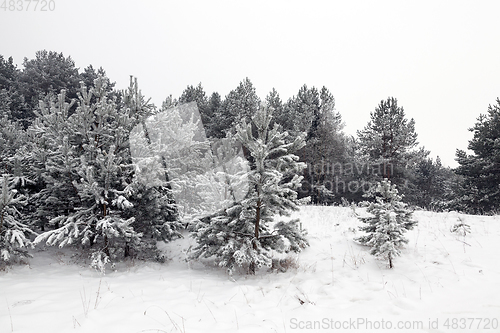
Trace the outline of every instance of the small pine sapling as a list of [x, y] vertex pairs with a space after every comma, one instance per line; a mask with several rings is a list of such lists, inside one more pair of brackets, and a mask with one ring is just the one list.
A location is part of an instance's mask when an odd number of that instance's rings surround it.
[[393, 261], [395, 257], [400, 255], [400, 248], [409, 241], [403, 235], [408, 230], [410, 230], [418, 223], [412, 219], [412, 211], [408, 209], [406, 204], [401, 201], [402, 197], [398, 192], [395, 185], [391, 185], [390, 181], [386, 179], [377, 184], [374, 193], [376, 201], [371, 203], [366, 210], [373, 216], [359, 218], [365, 225], [359, 228], [368, 234], [357, 238], [360, 243], [371, 247], [371, 254], [389, 260], [389, 268], [393, 268]]
[[[457, 240], [463, 243], [464, 253], [466, 250], [465, 245], [472, 246], [465, 241], [467, 233], [471, 233], [471, 228], [469, 224], [465, 223], [463, 219], [460, 217], [458, 217], [458, 222], [453, 225], [450, 229], [451, 232], [456, 234], [457, 236]], [[463, 240], [458, 239], [459, 236], [463, 236]]]
[[471, 229], [469, 224], [465, 223], [459, 216], [458, 221], [458, 222], [451, 227], [450, 230], [453, 233], [455, 233], [464, 237], [469, 233], [471, 233]]

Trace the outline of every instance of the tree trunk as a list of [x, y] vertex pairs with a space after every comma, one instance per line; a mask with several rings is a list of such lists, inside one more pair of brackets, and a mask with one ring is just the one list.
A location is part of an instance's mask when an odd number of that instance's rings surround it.
[[249, 274], [255, 275], [256, 271], [256, 267], [255, 262], [251, 262], [249, 266]]
[[[255, 231], [254, 235], [253, 248], [256, 252], [257, 248], [258, 250], [257, 243], [259, 236], [259, 232], [261, 213], [261, 202], [260, 197], [257, 202], [256, 213]], [[251, 262], [249, 266], [249, 273], [254, 275], [256, 272], [256, 267], [255, 262]]]
[[2, 212], [1, 211], [0, 218], [0, 235], [2, 234], [3, 228], [4, 213]]
[[[108, 246], [109, 242], [108, 237], [105, 233], [104, 236], [104, 252], [109, 258], [110, 256], [109, 248]], [[107, 207], [105, 203], [103, 205], [103, 214], [104, 218], [106, 217], [107, 213]]]
[[128, 241], [125, 246], [124, 253], [124, 257], [129, 257], [130, 255], [130, 244], [129, 246]]
[[108, 244], [108, 239], [107, 235], [104, 235], [104, 252], [109, 258], [110, 256], [110, 254]]
[[259, 232], [261, 213], [261, 201], [259, 198], [257, 202], [256, 213], [255, 234], [255, 241], [253, 244], [254, 251], [255, 250], [257, 250], [257, 243], [256, 243], [259, 237]]

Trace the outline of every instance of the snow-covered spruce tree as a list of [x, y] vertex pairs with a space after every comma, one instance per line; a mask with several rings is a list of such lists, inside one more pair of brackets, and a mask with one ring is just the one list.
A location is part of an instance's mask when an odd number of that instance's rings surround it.
[[27, 224], [23, 220], [19, 211], [19, 207], [26, 204], [26, 198], [15, 190], [11, 177], [5, 174], [0, 179], [0, 267], [7, 262], [11, 262], [17, 259], [30, 257], [26, 249], [32, 246], [29, 236], [35, 234]]
[[199, 222], [194, 236], [199, 244], [194, 250], [193, 258], [214, 257], [219, 266], [226, 267], [231, 275], [236, 265], [247, 267], [249, 273], [254, 274], [259, 267], [271, 266], [273, 250], [279, 252], [299, 252], [309, 244], [305, 237], [305, 232], [298, 229], [298, 220], [272, 223], [276, 215], [289, 215], [292, 210], [299, 210], [296, 189], [300, 186], [301, 176], [298, 176], [305, 166], [293, 153], [304, 146], [304, 137], [300, 136], [290, 143], [284, 142], [289, 133], [282, 131], [279, 125], [269, 128], [273, 110], [263, 105], [252, 118], [252, 123], [247, 124], [244, 120], [237, 128], [236, 137], [248, 151], [251, 156], [253, 165], [247, 174], [249, 189], [243, 200], [206, 220]]
[[393, 269], [393, 261], [395, 257], [400, 255], [400, 248], [409, 241], [403, 235], [408, 230], [410, 230], [418, 223], [412, 219], [412, 211], [408, 209], [406, 204], [401, 201], [402, 197], [399, 195], [395, 185], [391, 185], [389, 180], [385, 179], [378, 183], [374, 190], [375, 202], [371, 203], [367, 209], [368, 213], [373, 215], [369, 217], [359, 217], [366, 225], [359, 228], [368, 234], [355, 239], [365, 245], [370, 246], [372, 255], [379, 256], [389, 261], [389, 267]]

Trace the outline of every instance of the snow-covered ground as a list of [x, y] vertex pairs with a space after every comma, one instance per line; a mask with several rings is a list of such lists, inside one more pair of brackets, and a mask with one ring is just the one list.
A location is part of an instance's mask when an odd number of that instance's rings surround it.
[[[303, 227], [308, 229], [311, 246], [299, 255], [290, 256], [291, 268], [285, 273], [260, 271], [255, 277], [237, 273], [231, 279], [224, 271], [205, 262], [186, 262], [186, 253], [194, 241], [188, 237], [164, 246], [169, 259], [165, 264], [131, 261], [118, 265], [117, 271], [109, 271], [103, 276], [77, 261], [67, 249], [33, 250], [35, 257], [28, 266], [14, 266], [7, 272], [0, 272], [0, 332], [107, 332], [330, 332], [339, 331], [362, 332], [391, 330], [397, 332], [500, 332], [500, 217], [474, 216], [452, 213], [415, 212], [414, 217], [419, 223], [418, 227], [406, 234], [410, 242], [396, 260], [394, 269], [388, 269], [386, 262], [369, 255], [369, 249], [353, 242], [359, 222], [350, 208], [305, 206], [295, 215], [301, 218]], [[471, 226], [471, 233], [463, 237], [449, 231], [460, 219]]]

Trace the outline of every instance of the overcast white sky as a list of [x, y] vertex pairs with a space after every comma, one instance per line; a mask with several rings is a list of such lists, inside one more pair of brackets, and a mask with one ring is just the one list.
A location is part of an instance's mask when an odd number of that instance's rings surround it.
[[21, 11], [0, 10], [0, 54], [13, 57], [20, 68], [24, 57], [34, 58], [36, 51], [44, 49], [60, 52], [72, 57], [81, 70], [90, 64], [105, 69], [118, 88], [126, 88], [130, 74], [138, 77], [141, 90], [158, 105], [170, 94], [177, 98], [187, 86], [201, 83], [208, 95], [217, 90], [223, 97], [247, 76], [253, 82], [261, 99], [275, 86], [284, 101], [296, 93], [303, 84], [320, 88], [325, 85], [336, 97], [336, 107], [346, 123], [346, 131], [353, 135], [369, 121], [369, 115], [383, 98], [395, 96], [409, 118], [415, 119], [420, 144], [431, 150], [431, 156], [439, 155], [447, 166], [456, 166], [454, 158], [456, 148], [465, 149], [472, 134], [467, 130], [481, 113], [500, 96], [500, 1], [231, 1], [139, 1], [53, 0], [54, 11]]

